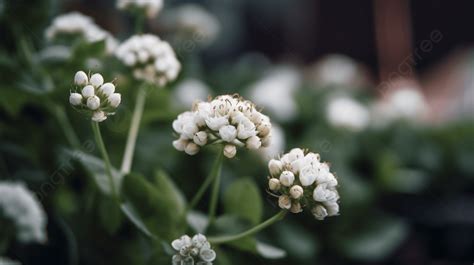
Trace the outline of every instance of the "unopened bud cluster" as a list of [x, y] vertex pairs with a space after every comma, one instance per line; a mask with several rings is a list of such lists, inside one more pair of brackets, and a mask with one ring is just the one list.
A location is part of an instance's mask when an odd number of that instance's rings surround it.
[[179, 139], [173, 142], [174, 147], [179, 151], [183, 151], [190, 155], [193, 155], [199, 152], [200, 148], [208, 144], [224, 144], [223, 152], [226, 157], [231, 158], [235, 156], [237, 151], [237, 147], [245, 147], [249, 149], [258, 149], [269, 145], [271, 136], [271, 126], [270, 119], [265, 115], [258, 111], [253, 103], [236, 95], [221, 95], [208, 102], [196, 102], [193, 107], [192, 111], [181, 113], [173, 123], [173, 129], [179, 135]]
[[121, 102], [121, 94], [115, 92], [115, 86], [112, 82], [104, 83], [104, 79], [101, 74], [97, 73], [89, 77], [84, 71], [79, 71], [75, 74], [74, 81], [75, 85], [78, 87], [78, 91], [70, 94], [69, 101], [75, 108], [88, 114], [90, 114], [93, 121], [100, 122], [104, 121], [108, 115], [113, 115], [115, 110]]
[[131, 37], [119, 46], [116, 51], [116, 57], [127, 66], [133, 68], [133, 75], [136, 79], [145, 81], [149, 83], [154, 83], [163, 86], [176, 79], [181, 69], [181, 64], [177, 59], [175, 53], [169, 43], [160, 39], [157, 36], [149, 34], [144, 34], [142, 35], [136, 35]]
[[117, 3], [117, 8], [123, 10], [134, 12], [136, 11], [145, 13], [147, 17], [152, 18], [157, 15], [159, 11], [163, 8], [163, 0], [118, 0]]
[[205, 236], [201, 234], [198, 234], [191, 238], [187, 235], [184, 235], [178, 239], [174, 240], [171, 245], [176, 252], [172, 259], [172, 264], [175, 265], [189, 264], [206, 265], [212, 265], [212, 262], [216, 259], [216, 254], [214, 250], [212, 250], [210, 244]]
[[330, 172], [328, 164], [320, 161], [320, 155], [310, 152], [306, 152], [299, 148], [294, 148], [290, 152], [285, 154], [279, 159], [274, 159], [270, 160], [268, 165], [270, 173], [269, 182], [269, 190], [273, 193], [278, 196], [278, 203], [280, 208], [289, 210], [294, 213], [299, 213], [305, 208], [309, 209], [317, 220], [322, 220], [327, 216], [333, 216], [338, 214], [339, 210], [339, 195], [336, 189], [338, 182], [334, 175]]

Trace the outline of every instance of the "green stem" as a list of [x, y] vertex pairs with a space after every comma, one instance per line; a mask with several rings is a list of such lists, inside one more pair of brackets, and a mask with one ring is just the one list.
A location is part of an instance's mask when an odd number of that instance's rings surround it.
[[221, 149], [214, 162], [210, 172], [197, 192], [191, 201], [188, 207], [188, 210], [193, 209], [201, 199], [205, 192], [212, 182], [216, 177], [216, 176], [220, 174], [223, 158], [223, 153]]
[[81, 147], [78, 136], [76, 134], [65, 112], [64, 108], [58, 105], [54, 106], [54, 110], [53, 110], [58, 121], [58, 122], [63, 130], [64, 133], [69, 144], [74, 148], [78, 150], [82, 148]]
[[234, 235], [223, 236], [217, 237], [209, 237], [208, 240], [211, 244], [219, 244], [226, 243], [238, 240], [248, 236], [252, 235], [277, 222], [283, 219], [285, 216], [287, 212], [286, 210], [281, 210], [281, 211], [277, 213], [277, 214], [258, 225], [248, 230], [238, 234]]
[[107, 176], [108, 176], [110, 185], [111, 192], [114, 199], [118, 200], [118, 197], [112, 172], [112, 169], [109, 157], [102, 138], [99, 126], [99, 123], [97, 122], [92, 121], [92, 127], [94, 134], [96, 142], [97, 143], [101, 153], [103, 159], [105, 164]]
[[136, 15], [135, 26], [135, 32], [136, 34], [140, 34], [144, 32], [143, 31], [145, 20], [145, 16], [142, 14], [140, 13]]
[[214, 165], [213, 166], [211, 173], [213, 176], [213, 185], [211, 193], [210, 203], [208, 216], [209, 218], [209, 224], [212, 224], [214, 221], [216, 213], [218, 199], [219, 195], [220, 182], [221, 176], [220, 178], [223, 159], [223, 149], [220, 149], [219, 152], [218, 156]]
[[137, 139], [140, 122], [143, 114], [147, 92], [144, 84], [139, 89], [136, 99], [136, 102], [127, 139], [127, 140], [121, 167], [121, 171], [124, 175], [130, 173], [136, 142]]

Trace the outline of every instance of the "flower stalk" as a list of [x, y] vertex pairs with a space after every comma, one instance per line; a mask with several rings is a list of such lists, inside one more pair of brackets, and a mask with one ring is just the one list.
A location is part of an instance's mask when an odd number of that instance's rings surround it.
[[106, 173], [109, 179], [110, 187], [112, 195], [114, 199], [118, 200], [118, 196], [112, 172], [112, 169], [109, 157], [102, 138], [98, 122], [91, 121], [92, 127], [92, 129], [94, 133], [95, 139], [101, 153], [106, 169]]
[[246, 237], [254, 234], [279, 221], [283, 219], [287, 213], [287, 211], [286, 210], [282, 210], [277, 213], [277, 214], [256, 226], [248, 230], [238, 234], [234, 235], [228, 235], [224, 236], [212, 237], [208, 238], [208, 241], [212, 244], [220, 244], [232, 242]]
[[121, 173], [126, 174], [130, 173], [134, 152], [140, 124], [144, 109], [147, 91], [144, 83], [139, 89], [137, 96], [134, 110], [129, 131], [126, 144], [121, 166]]

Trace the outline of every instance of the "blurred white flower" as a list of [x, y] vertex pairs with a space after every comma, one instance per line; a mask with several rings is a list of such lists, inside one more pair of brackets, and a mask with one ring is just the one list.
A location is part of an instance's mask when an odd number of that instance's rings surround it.
[[279, 126], [273, 122], [271, 130], [271, 143], [266, 147], [259, 149], [259, 153], [260, 153], [263, 159], [268, 160], [268, 159], [276, 157], [284, 151], [286, 143], [285, 139], [285, 135], [283, 129]]
[[205, 236], [201, 234], [197, 234], [192, 238], [186, 235], [184, 235], [178, 239], [174, 240], [171, 244], [172, 247], [176, 252], [172, 259], [172, 264], [175, 265], [190, 264], [194, 264], [211, 265], [216, 258], [216, 253], [212, 249], [210, 244]]
[[173, 90], [173, 94], [175, 102], [178, 107], [188, 106], [192, 105], [195, 101], [205, 101], [211, 92], [207, 85], [199, 80], [195, 79], [186, 79], [178, 84]]
[[133, 12], [135, 11], [139, 11], [144, 12], [144, 13], [148, 18], [152, 18], [156, 16], [160, 11], [163, 7], [164, 3], [163, 4], [163, 0], [117, 0], [117, 8], [121, 10], [125, 10]]
[[220, 31], [220, 24], [217, 18], [211, 13], [206, 10], [202, 7], [196, 4], [184, 4], [167, 11], [164, 16], [163, 21], [167, 27], [171, 29], [175, 35], [175, 38], [179, 38], [190, 39], [198, 44], [205, 46], [211, 44], [217, 37]]
[[78, 35], [82, 37], [86, 42], [92, 43], [105, 40], [106, 48], [106, 52], [110, 54], [114, 51], [117, 46], [117, 42], [115, 38], [108, 32], [101, 28], [96, 24], [94, 22], [92, 18], [84, 15], [78, 12], [73, 12], [64, 14], [57, 17], [53, 20], [51, 25], [46, 29], [45, 34], [48, 39], [52, 40], [59, 36], [66, 35]]
[[6, 257], [0, 257], [0, 265], [20, 265], [22, 264], [18, 261], [15, 261], [10, 259]]
[[221, 95], [208, 102], [195, 102], [192, 111], [187, 111], [179, 115], [172, 125], [174, 130], [179, 136], [179, 140], [172, 143], [178, 151], [182, 151], [182, 146], [189, 142], [197, 145], [192, 147], [194, 152], [186, 152], [189, 154], [197, 153], [196, 149], [207, 144], [225, 144], [224, 155], [229, 158], [235, 157], [236, 151], [236, 147], [246, 147], [249, 149], [258, 149], [269, 145], [271, 136], [271, 127], [270, 119], [256, 109], [253, 103], [235, 95]]
[[26, 243], [33, 242], [44, 243], [47, 239], [46, 228], [47, 218], [41, 205], [33, 194], [22, 183], [6, 182], [0, 182], [0, 218], [4, 218], [14, 224], [16, 229], [16, 236], [19, 241]]
[[115, 93], [115, 85], [111, 83], [104, 83], [104, 79], [102, 75], [98, 73], [94, 74], [89, 78], [83, 71], [79, 71], [75, 74], [74, 81], [77, 86], [77, 90], [81, 92], [81, 94], [76, 92], [71, 92], [69, 98], [70, 104], [76, 109], [83, 112], [88, 113], [93, 121], [100, 122], [104, 121], [109, 115], [113, 115], [115, 110], [119, 105], [121, 101], [121, 94]]
[[133, 69], [133, 75], [136, 79], [145, 81], [149, 83], [155, 83], [161, 86], [165, 85], [169, 82], [174, 81], [177, 77], [181, 69], [181, 64], [177, 59], [174, 51], [168, 42], [162, 40], [155, 35], [147, 34], [141, 35], [134, 35], [120, 45], [115, 52], [116, 57], [120, 60], [127, 66]]
[[327, 106], [326, 113], [326, 117], [328, 121], [331, 125], [335, 127], [339, 127], [347, 129], [354, 131], [360, 131], [364, 129], [369, 125], [370, 119], [370, 111], [365, 106], [353, 99], [348, 97], [335, 97], [330, 100]]
[[319, 154], [311, 153], [299, 148], [295, 148], [278, 159], [274, 159], [270, 160], [268, 165], [270, 173], [269, 181], [268, 183], [270, 192], [279, 197], [278, 202], [280, 208], [289, 210], [293, 213], [299, 213], [305, 208], [310, 209], [313, 214], [317, 219], [321, 220], [328, 216], [338, 215], [339, 211], [339, 204], [338, 206], [339, 195], [336, 188], [338, 183], [334, 175], [329, 170], [328, 164], [320, 162]]
[[352, 87], [356, 87], [365, 82], [366, 82], [363, 72], [358, 64], [351, 58], [341, 54], [331, 54], [321, 59], [312, 66], [308, 72], [310, 81], [316, 86], [335, 86], [348, 88]]
[[372, 107], [372, 121], [375, 127], [379, 127], [384, 126], [394, 121], [399, 120], [418, 121], [422, 121], [427, 113], [428, 109], [428, 106], [423, 95], [418, 88], [403, 87], [395, 90], [389, 94], [386, 99], [376, 102]]
[[296, 117], [298, 110], [297, 103], [295, 102], [294, 95], [301, 83], [301, 77], [296, 68], [288, 66], [280, 66], [273, 69], [262, 78], [250, 87], [249, 88], [249, 98], [259, 105], [263, 107], [277, 119], [281, 121], [289, 121]]

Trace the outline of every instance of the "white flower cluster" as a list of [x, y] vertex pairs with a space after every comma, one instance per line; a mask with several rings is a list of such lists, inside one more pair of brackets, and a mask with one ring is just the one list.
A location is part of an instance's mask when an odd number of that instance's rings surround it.
[[338, 97], [330, 99], [326, 109], [326, 117], [328, 121], [332, 126], [336, 127], [343, 128], [353, 131], [360, 131], [364, 129], [369, 125], [370, 121], [370, 112], [368, 108], [364, 105], [353, 99], [349, 97]]
[[134, 11], [143, 12], [145, 13], [147, 17], [152, 18], [156, 16], [163, 7], [163, 0], [117, 0], [117, 8], [121, 10], [126, 10], [134, 12]]
[[198, 153], [201, 147], [207, 144], [218, 143], [224, 143], [224, 155], [229, 158], [235, 157], [237, 150], [237, 146], [246, 147], [249, 149], [258, 149], [269, 145], [271, 136], [271, 126], [270, 119], [265, 115], [258, 111], [253, 103], [236, 95], [221, 95], [208, 102], [198, 102], [194, 104], [192, 111], [181, 113], [173, 123], [173, 128], [175, 132], [179, 134], [179, 139], [173, 142], [174, 147], [179, 151], [183, 151], [190, 155]]
[[102, 75], [98, 73], [94, 74], [89, 78], [87, 74], [83, 71], [79, 71], [75, 74], [74, 81], [77, 86], [81, 88], [81, 93], [74, 92], [70, 94], [69, 101], [71, 105], [80, 110], [92, 115], [92, 120], [96, 122], [101, 122], [107, 119], [107, 115], [113, 115], [115, 110], [119, 105], [121, 101], [121, 94], [115, 92], [115, 86], [112, 82], [105, 83]]
[[280, 208], [289, 210], [294, 213], [299, 213], [305, 208], [310, 209], [315, 218], [322, 221], [326, 216], [332, 216], [337, 215], [339, 211], [339, 207], [338, 203], [339, 195], [336, 189], [338, 182], [334, 175], [330, 172], [328, 164], [321, 162], [319, 154], [305, 151], [299, 148], [294, 148], [290, 152], [285, 154], [279, 159], [274, 159], [270, 160], [268, 165], [270, 173], [269, 181], [268, 185], [271, 192], [278, 196], [278, 203]]
[[16, 236], [18, 240], [25, 243], [34, 242], [44, 243], [47, 240], [46, 229], [47, 218], [40, 204], [34, 196], [22, 183], [4, 182], [0, 182], [0, 218], [5, 218], [10, 221], [15, 225], [17, 235]]
[[106, 46], [106, 50], [108, 53], [112, 53], [118, 44], [114, 37], [108, 32], [101, 28], [96, 24], [94, 23], [93, 19], [78, 12], [73, 12], [61, 15], [55, 18], [50, 26], [46, 29], [45, 34], [47, 38], [51, 40], [60, 35], [79, 35], [83, 37], [87, 42], [92, 43], [105, 40]]
[[199, 5], [195, 4], [184, 4], [166, 13], [164, 20], [165, 24], [173, 30], [174, 30], [175, 34], [190, 38], [195, 41], [204, 46], [211, 44], [217, 37], [220, 31], [220, 24], [217, 18]]
[[201, 234], [197, 234], [191, 238], [187, 235], [184, 235], [180, 238], [173, 241], [171, 245], [177, 252], [172, 259], [172, 264], [175, 265], [193, 264], [202, 265], [212, 265], [212, 263], [215, 259], [216, 255], [215, 251], [211, 249], [211, 245], [210, 244], [205, 236]]
[[181, 64], [177, 59], [172, 47], [166, 42], [154, 35], [148, 34], [141, 35], [134, 35], [120, 45], [117, 49], [115, 53], [118, 59], [122, 61], [125, 65], [134, 68], [133, 74], [136, 79], [145, 81], [151, 83], [156, 83], [162, 86], [171, 81], [176, 79], [181, 69]]

